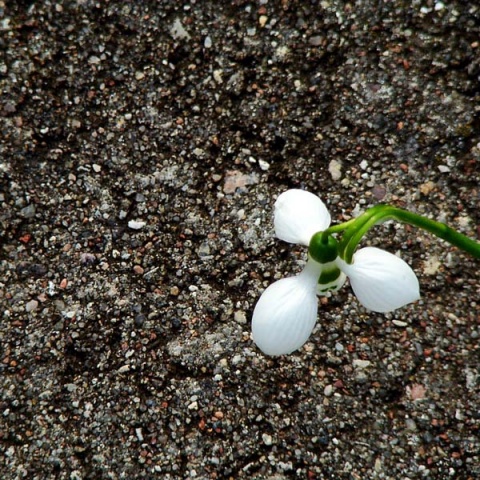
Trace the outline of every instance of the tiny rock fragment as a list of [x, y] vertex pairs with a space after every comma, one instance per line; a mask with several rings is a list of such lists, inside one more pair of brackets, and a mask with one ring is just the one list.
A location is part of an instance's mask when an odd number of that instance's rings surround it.
[[24, 234], [26, 235], [21, 236], [19, 240], [23, 243], [26, 244], [30, 242], [32, 238], [33, 237], [29, 234]]
[[309, 41], [308, 41], [310, 45], [315, 46], [319, 46], [321, 45], [323, 41], [323, 37], [321, 36], [313, 36], [311, 37], [310, 37]]
[[356, 359], [352, 361], [354, 369], [355, 368], [360, 369], [366, 368], [371, 365], [371, 362], [367, 360]]
[[35, 205], [31, 204], [26, 207], [22, 208], [20, 214], [25, 218], [33, 218], [36, 212]]
[[411, 386], [407, 386], [406, 388], [408, 396], [413, 400], [420, 400], [424, 398], [425, 398], [426, 391], [426, 387], [420, 384], [412, 384]]
[[137, 230], [142, 229], [146, 224], [146, 222], [142, 221], [130, 220], [128, 223], [128, 227], [132, 229]]
[[134, 273], [137, 275], [143, 275], [144, 271], [143, 267], [139, 265], [135, 265], [133, 268]]
[[234, 313], [234, 321], [240, 324], [246, 324], [247, 322], [247, 320], [246, 315], [244, 311], [239, 310]]
[[259, 177], [256, 173], [247, 174], [243, 174], [242, 172], [235, 170], [230, 170], [225, 173], [224, 193], [234, 193], [238, 189], [244, 188], [248, 185], [250, 185], [258, 183]]
[[177, 40], [184, 39], [189, 39], [190, 37], [189, 33], [186, 31], [181, 22], [177, 17], [173, 23], [170, 29], [170, 33], [173, 38]]
[[[219, 69], [213, 71], [213, 77], [216, 83], [221, 84], [223, 83], [222, 74], [223, 76], [223, 71]], [[218, 139], [216, 139], [216, 140], [218, 144]], [[212, 142], [215, 143], [215, 142], [216, 141]]]
[[26, 312], [32, 312], [36, 310], [38, 308], [39, 302], [35, 300], [30, 300], [32, 301], [27, 302], [25, 308]]
[[381, 201], [385, 197], [386, 193], [386, 188], [382, 186], [378, 185], [375, 185], [372, 190], [372, 193], [376, 200]]
[[437, 256], [433, 255], [424, 262], [423, 269], [425, 274], [430, 276], [435, 275], [438, 271], [441, 265], [441, 263], [438, 258]]
[[341, 169], [341, 162], [340, 162], [336, 160], [331, 160], [328, 168], [329, 172], [332, 177], [332, 179], [336, 181], [341, 179], [342, 174]]
[[429, 194], [433, 191], [435, 187], [435, 183], [431, 181], [424, 182], [426, 183], [421, 184], [419, 188], [421, 193], [424, 195], [428, 195]]
[[262, 439], [264, 444], [268, 446], [272, 445], [273, 441], [272, 436], [264, 433], [263, 435], [262, 433]]
[[327, 397], [331, 396], [333, 392], [333, 387], [330, 383], [329, 385], [326, 385], [324, 389], [324, 395]]
[[258, 163], [261, 170], [265, 171], [269, 170], [270, 166], [271, 165], [267, 162], [263, 160], [259, 160]]

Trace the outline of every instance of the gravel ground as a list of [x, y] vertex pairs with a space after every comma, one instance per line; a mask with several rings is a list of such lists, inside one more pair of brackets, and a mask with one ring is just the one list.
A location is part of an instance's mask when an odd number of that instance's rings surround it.
[[337, 223], [348, 219], [381, 200], [444, 221], [475, 239], [480, 237], [480, 8], [462, 1], [286, 0], [178, 1], [0, 0], [1, 84], [0, 113], [0, 261], [0, 384], [0, 478], [5, 479], [341, 479], [480, 479], [480, 315], [478, 261], [419, 230], [390, 222], [378, 228], [363, 242], [397, 252], [414, 268], [421, 282], [422, 300], [391, 314], [371, 314], [360, 306], [348, 287], [321, 302], [318, 326], [304, 349], [288, 357], [266, 358], [250, 340], [251, 312], [262, 290], [276, 279], [299, 272], [306, 250], [273, 239], [272, 207], [277, 195], [288, 188], [305, 188], [323, 197]]

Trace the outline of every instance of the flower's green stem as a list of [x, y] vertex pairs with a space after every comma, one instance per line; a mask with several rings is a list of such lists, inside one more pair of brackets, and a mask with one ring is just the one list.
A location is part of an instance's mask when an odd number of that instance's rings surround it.
[[[355, 248], [353, 246], [353, 251], [347, 247], [352, 243], [352, 238], [359, 236], [356, 234], [360, 231], [362, 231], [359, 239], [354, 244], [356, 247], [361, 237], [367, 232], [363, 230], [364, 225], [368, 223], [371, 218], [375, 216], [384, 209], [388, 205], [379, 204], [369, 209], [358, 217], [350, 221], [349, 225], [344, 234], [342, 238], [339, 242], [339, 252], [341, 257], [346, 260], [346, 252], [351, 250], [352, 254]], [[374, 225], [370, 225], [367, 229], [371, 227]], [[351, 257], [349, 262], [347, 263], [351, 263]]]
[[476, 258], [480, 258], [480, 243], [462, 234], [443, 223], [435, 221], [414, 213], [398, 208], [382, 204], [371, 208], [353, 222], [347, 230], [339, 245], [339, 250], [347, 264], [352, 262], [353, 254], [359, 242], [369, 229], [378, 224], [388, 220], [395, 220], [415, 226], [427, 231], [455, 246], [467, 252]]
[[327, 230], [323, 231], [323, 237], [325, 238], [335, 233], [346, 230], [349, 226], [353, 225], [357, 220], [356, 218], [355, 218], [348, 221], [342, 223], [338, 225], [330, 226]]

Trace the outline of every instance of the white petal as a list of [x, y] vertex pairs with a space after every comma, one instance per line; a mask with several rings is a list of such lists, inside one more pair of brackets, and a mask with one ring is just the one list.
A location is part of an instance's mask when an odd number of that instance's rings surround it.
[[281, 194], [278, 198], [275, 204], [274, 219], [275, 232], [277, 237], [287, 242], [301, 244], [308, 246], [312, 236], [317, 232], [326, 230], [330, 226], [331, 217], [326, 207], [319, 197], [309, 192], [297, 189], [291, 189]]
[[337, 260], [340, 267], [349, 278], [353, 291], [362, 305], [375, 312], [388, 312], [401, 307], [420, 298], [418, 279], [412, 269], [400, 258], [383, 250], [371, 247], [367, 247], [356, 252], [353, 257], [353, 264], [349, 265], [341, 260]]
[[266, 355], [280, 355], [290, 353], [300, 348], [308, 339], [316, 323], [318, 304], [316, 293], [316, 284], [322, 267], [313, 260], [309, 260], [304, 271], [295, 277], [291, 277], [279, 280], [268, 287], [261, 296], [254, 310], [252, 324], [252, 333], [254, 342]]

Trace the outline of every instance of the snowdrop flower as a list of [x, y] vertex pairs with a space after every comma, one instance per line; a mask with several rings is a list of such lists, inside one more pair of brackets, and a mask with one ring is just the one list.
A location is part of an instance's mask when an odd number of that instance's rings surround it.
[[[390, 312], [420, 298], [418, 280], [411, 268], [400, 258], [381, 249], [370, 247], [360, 249], [354, 253], [352, 261], [347, 261], [346, 249], [342, 250], [332, 234], [322, 235], [330, 226], [331, 217], [323, 202], [312, 193], [296, 189], [286, 191], [279, 196], [274, 206], [274, 224], [276, 237], [287, 242], [309, 246], [308, 260], [302, 272], [296, 276], [282, 279], [269, 286], [261, 296], [254, 310], [252, 324], [252, 332], [253, 340], [264, 353], [270, 355], [288, 354], [300, 348], [308, 339], [316, 323], [318, 306], [317, 297], [339, 289], [348, 277], [352, 288], [360, 303], [370, 310], [377, 312]], [[365, 220], [353, 226], [360, 218], [342, 225], [334, 231], [345, 230], [350, 233], [350, 237], [369, 224]]]

